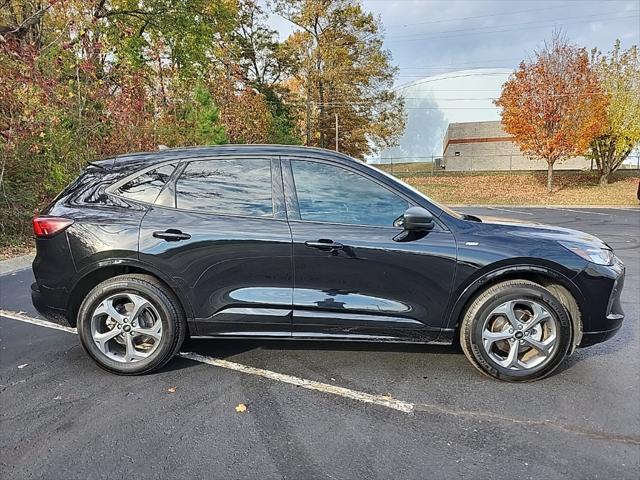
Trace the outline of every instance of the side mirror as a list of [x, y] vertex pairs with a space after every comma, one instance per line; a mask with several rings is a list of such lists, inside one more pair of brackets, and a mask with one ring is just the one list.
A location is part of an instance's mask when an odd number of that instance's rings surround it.
[[405, 212], [403, 216], [402, 226], [407, 231], [428, 231], [433, 229], [435, 225], [434, 223], [432, 214], [427, 210], [421, 207], [410, 207]]

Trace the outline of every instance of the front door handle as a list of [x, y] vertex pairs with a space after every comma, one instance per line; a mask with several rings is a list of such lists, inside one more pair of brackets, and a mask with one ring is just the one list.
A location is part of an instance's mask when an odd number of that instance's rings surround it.
[[168, 229], [164, 231], [157, 231], [153, 232], [153, 237], [166, 240], [167, 241], [174, 241], [187, 240], [191, 238], [191, 235], [188, 234], [176, 229]]
[[325, 251], [333, 251], [341, 249], [345, 246], [337, 242], [333, 242], [332, 240], [325, 239], [321, 239], [317, 241], [306, 241], [305, 244], [308, 247], [314, 248]]

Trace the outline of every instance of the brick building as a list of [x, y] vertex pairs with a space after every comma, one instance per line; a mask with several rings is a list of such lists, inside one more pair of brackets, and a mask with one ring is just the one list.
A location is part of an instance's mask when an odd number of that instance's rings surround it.
[[[503, 129], [500, 121], [449, 123], [443, 142], [443, 149], [442, 168], [451, 171], [480, 171], [503, 170], [547, 170], [547, 163], [541, 159], [532, 159], [523, 155], [513, 140]], [[582, 157], [574, 157], [556, 164], [554, 169], [575, 170], [590, 169], [591, 161]]]

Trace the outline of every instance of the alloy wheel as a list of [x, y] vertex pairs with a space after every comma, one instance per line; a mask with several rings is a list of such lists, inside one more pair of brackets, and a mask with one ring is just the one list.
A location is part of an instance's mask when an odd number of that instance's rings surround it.
[[498, 365], [509, 370], [526, 371], [539, 368], [548, 362], [552, 357], [557, 347], [559, 326], [558, 321], [552, 313], [542, 304], [531, 300], [510, 300], [493, 309], [485, 319], [482, 330], [482, 346], [485, 352], [492, 361]]
[[156, 308], [146, 299], [141, 295], [130, 293], [119, 293], [110, 296], [103, 300], [94, 310], [91, 317], [91, 334], [94, 342], [102, 354], [114, 361], [126, 363], [138, 362], [151, 356], [156, 350], [160, 344], [163, 333], [162, 320]]

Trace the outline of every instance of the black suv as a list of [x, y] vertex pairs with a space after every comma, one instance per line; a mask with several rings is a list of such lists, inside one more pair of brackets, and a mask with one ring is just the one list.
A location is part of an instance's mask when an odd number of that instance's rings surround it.
[[120, 375], [145, 373], [161, 367], [179, 351], [185, 337], [278, 338], [433, 343], [451, 343], [458, 339], [467, 357], [481, 372], [507, 381], [535, 380], [551, 373], [574, 348], [600, 342], [614, 335], [623, 321], [620, 299], [625, 269], [608, 245], [592, 235], [562, 228], [478, 218], [448, 210], [402, 182], [374, 168], [336, 152], [301, 147], [229, 145], [126, 155], [94, 162], [33, 221], [38, 252], [33, 265], [36, 281], [31, 290], [35, 307], [48, 318], [62, 318], [76, 327], [85, 350], [101, 366]]

